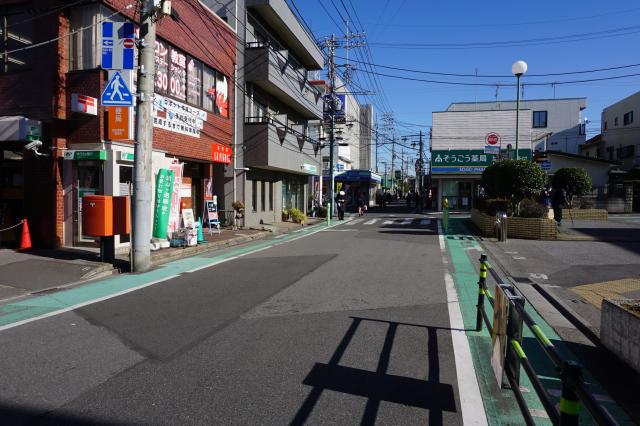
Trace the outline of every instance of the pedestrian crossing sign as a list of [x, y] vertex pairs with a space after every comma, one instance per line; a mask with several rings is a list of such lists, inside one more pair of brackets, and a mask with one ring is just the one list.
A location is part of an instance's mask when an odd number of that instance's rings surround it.
[[125, 81], [120, 73], [121, 72], [115, 72], [102, 93], [101, 100], [102, 105], [107, 106], [133, 106], [133, 97], [131, 92], [127, 86]]

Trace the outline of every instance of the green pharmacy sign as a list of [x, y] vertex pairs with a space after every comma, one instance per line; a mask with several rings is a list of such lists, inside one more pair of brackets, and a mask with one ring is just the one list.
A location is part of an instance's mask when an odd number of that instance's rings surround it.
[[[481, 150], [433, 150], [431, 157], [432, 170], [433, 174], [481, 174], [486, 167], [499, 160], [499, 154], [488, 154]], [[531, 149], [519, 149], [519, 155], [520, 159], [531, 160]], [[515, 153], [513, 150], [509, 152], [503, 148], [501, 155], [501, 159], [515, 158]]]

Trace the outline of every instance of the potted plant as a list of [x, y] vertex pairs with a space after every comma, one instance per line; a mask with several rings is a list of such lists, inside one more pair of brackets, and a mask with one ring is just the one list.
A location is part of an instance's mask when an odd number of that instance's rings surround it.
[[288, 221], [290, 213], [288, 209], [284, 208], [283, 207], [282, 214], [282, 221]]
[[304, 224], [307, 218], [305, 214], [300, 210], [296, 208], [291, 208], [293, 209], [290, 209], [289, 213], [292, 219], [295, 223]]
[[235, 218], [242, 218], [244, 213], [245, 206], [244, 205], [241, 201], [235, 201], [231, 204], [235, 214]]

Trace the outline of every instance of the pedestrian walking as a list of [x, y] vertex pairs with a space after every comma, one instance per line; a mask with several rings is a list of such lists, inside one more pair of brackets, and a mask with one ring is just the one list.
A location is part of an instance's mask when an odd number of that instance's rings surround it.
[[340, 191], [336, 197], [335, 200], [338, 212], [338, 220], [344, 220], [345, 203], [346, 203], [345, 193], [344, 191]]
[[358, 214], [359, 216], [363, 216], [364, 215], [365, 207], [365, 200], [364, 195], [361, 191], [358, 196], [358, 201], [357, 199], [358, 207]]
[[566, 193], [565, 193], [564, 189], [556, 186], [553, 190], [551, 197], [551, 203], [553, 210], [554, 214], [554, 218], [558, 226], [560, 226], [562, 221], [562, 209], [567, 203]]
[[408, 192], [406, 196], [406, 203], [407, 209], [410, 209], [411, 205], [411, 202], [413, 193], [412, 192]]

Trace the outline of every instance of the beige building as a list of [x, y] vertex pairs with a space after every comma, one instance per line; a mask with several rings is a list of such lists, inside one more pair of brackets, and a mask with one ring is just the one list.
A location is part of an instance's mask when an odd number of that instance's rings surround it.
[[602, 111], [601, 125], [602, 127], [601, 134], [587, 141], [581, 148], [583, 155], [610, 160], [621, 161], [623, 170], [629, 170], [635, 167], [640, 167], [640, 126], [638, 114], [640, 114], [640, 91], [611, 105]]

